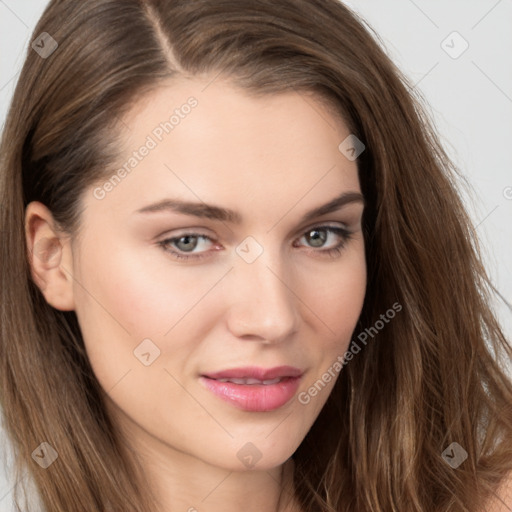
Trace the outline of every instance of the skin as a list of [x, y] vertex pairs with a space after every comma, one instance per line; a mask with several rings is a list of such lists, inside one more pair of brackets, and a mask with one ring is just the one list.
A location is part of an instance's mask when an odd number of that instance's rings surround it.
[[[366, 284], [366, 267], [361, 222], [363, 202], [354, 202], [302, 224], [302, 215], [345, 192], [361, 192], [356, 166], [337, 147], [350, 133], [344, 123], [313, 96], [294, 92], [255, 98], [223, 81], [196, 78], [166, 83], [142, 98], [122, 121], [122, 165], [160, 122], [167, 120], [173, 111], [193, 95], [199, 103], [104, 199], [96, 199], [93, 186], [83, 192], [80, 236], [71, 237], [57, 229], [46, 206], [33, 201], [26, 209], [26, 230], [33, 276], [49, 304], [58, 309], [76, 311], [92, 368], [106, 395], [108, 410], [132, 451], [138, 454], [160, 510], [224, 512], [239, 511], [284, 510], [283, 499], [292, 495], [293, 454], [313, 424], [333, 388], [334, 378], [306, 406], [297, 400], [347, 349], [363, 304]], [[272, 367], [291, 364], [305, 371], [295, 398], [276, 411], [247, 412], [222, 401], [199, 383], [199, 374], [243, 366]], [[168, 211], [140, 214], [135, 211], [167, 197], [219, 205], [236, 211], [244, 218], [240, 225]], [[204, 234], [212, 240], [198, 239], [191, 253], [207, 255], [201, 260], [177, 260], [157, 242], [189, 232]], [[324, 245], [316, 246], [308, 232], [324, 224], [346, 228], [353, 233], [348, 240], [327, 231]], [[161, 354], [147, 367], [133, 353], [145, 338], [152, 340]], [[250, 235], [264, 251], [249, 265], [235, 250]], [[262, 456], [253, 468], [245, 467], [236, 454], [250, 441]], [[331, 257], [320, 251], [345, 243], [340, 253]], [[166, 247], [177, 251], [185, 245], [173, 243]], [[288, 487], [279, 501], [280, 487]], [[285, 510], [299, 510], [296, 502]]]

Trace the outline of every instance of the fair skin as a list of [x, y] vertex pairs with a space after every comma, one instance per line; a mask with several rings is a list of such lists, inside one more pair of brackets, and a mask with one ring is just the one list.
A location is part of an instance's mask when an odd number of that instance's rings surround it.
[[[284, 499], [292, 495], [293, 455], [320, 412], [336, 382], [334, 377], [305, 405], [296, 398], [320, 378], [347, 349], [362, 307], [366, 284], [366, 266], [361, 225], [363, 206], [356, 162], [347, 159], [337, 147], [350, 133], [345, 125], [313, 97], [293, 92], [255, 98], [213, 78], [176, 81], [151, 92], [123, 119], [123, 155], [115, 169], [119, 169], [173, 111], [193, 95], [199, 102], [103, 199], [94, 196], [94, 186], [84, 192], [80, 234], [76, 239], [58, 231], [46, 206], [33, 201], [26, 209], [26, 234], [31, 255], [32, 275], [49, 304], [60, 310], [76, 311], [91, 366], [106, 396], [108, 410], [132, 451], [138, 454], [161, 511], [256, 512], [285, 510]], [[301, 369], [298, 387], [289, 402], [272, 410], [251, 412], [220, 398], [201, 383], [201, 374], [251, 365], [267, 369], [283, 365]], [[211, 204], [239, 212], [240, 222], [188, 215], [169, 210], [141, 213], [136, 211], [167, 198]], [[302, 216], [344, 194], [352, 194], [352, 200], [332, 211], [302, 221]], [[143, 352], [159, 350], [159, 356], [146, 366], [133, 353], [144, 339], [152, 340]], [[320, 227], [326, 225], [351, 231], [349, 238]], [[251, 468], [241, 460], [247, 452], [257, 460]], [[178, 260], [170, 251], [190, 256], [190, 260]], [[343, 245], [338, 254], [327, 255], [325, 251]], [[260, 255], [248, 264], [243, 254]], [[157, 243], [174, 237], [179, 239], [162, 246]], [[280, 502], [280, 487], [287, 488]], [[295, 502], [287, 510], [300, 510]]]

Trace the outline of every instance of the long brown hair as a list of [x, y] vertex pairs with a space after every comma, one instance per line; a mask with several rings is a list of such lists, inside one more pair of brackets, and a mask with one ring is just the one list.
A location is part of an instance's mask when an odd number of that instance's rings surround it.
[[[172, 76], [222, 75], [252, 94], [271, 94], [283, 91], [307, 92], [328, 103], [367, 148], [358, 158], [359, 177], [367, 206], [363, 219], [369, 283], [356, 333], [370, 329], [395, 302], [403, 308], [343, 369], [324, 409], [294, 455], [296, 492], [305, 512], [479, 511], [512, 467], [512, 386], [503, 365], [510, 364], [512, 352], [488, 304], [494, 290], [481, 263], [476, 236], [457, 190], [460, 175], [442, 148], [420, 96], [382, 50], [365, 21], [336, 0], [52, 0], [33, 31], [32, 41], [46, 31], [59, 45], [50, 55], [29, 49], [10, 107], [1, 142], [1, 283], [0, 396], [6, 429], [15, 450], [18, 479], [28, 467], [47, 511], [150, 511], [152, 507], [136, 464], [125, 455], [120, 438], [105, 411], [103, 394], [88, 362], [75, 313], [51, 308], [31, 278], [24, 229], [24, 212], [29, 201], [42, 201], [65, 231], [75, 235], [80, 226], [80, 194], [116, 167], [119, 143], [115, 132], [124, 114], [145, 93]], [[58, 459], [43, 471], [30, 455], [44, 441], [58, 452]], [[468, 455], [458, 468], [451, 467], [441, 453], [455, 441]]]

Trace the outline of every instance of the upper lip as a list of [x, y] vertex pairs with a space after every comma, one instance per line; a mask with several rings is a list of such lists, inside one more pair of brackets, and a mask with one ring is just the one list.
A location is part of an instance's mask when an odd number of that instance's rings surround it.
[[247, 378], [253, 378], [261, 381], [287, 377], [297, 377], [301, 376], [303, 372], [298, 368], [290, 366], [282, 366], [266, 369], [265, 368], [250, 366], [252, 367], [243, 367], [223, 370], [218, 372], [203, 374], [203, 376], [213, 379]]

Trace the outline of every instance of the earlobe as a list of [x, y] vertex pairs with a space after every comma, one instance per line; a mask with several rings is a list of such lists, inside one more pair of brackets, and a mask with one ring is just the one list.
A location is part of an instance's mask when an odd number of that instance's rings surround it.
[[56, 224], [49, 209], [40, 202], [34, 201], [27, 205], [25, 212], [25, 232], [32, 278], [49, 304], [57, 309], [65, 311], [74, 310], [72, 255], [69, 237], [56, 228]]

